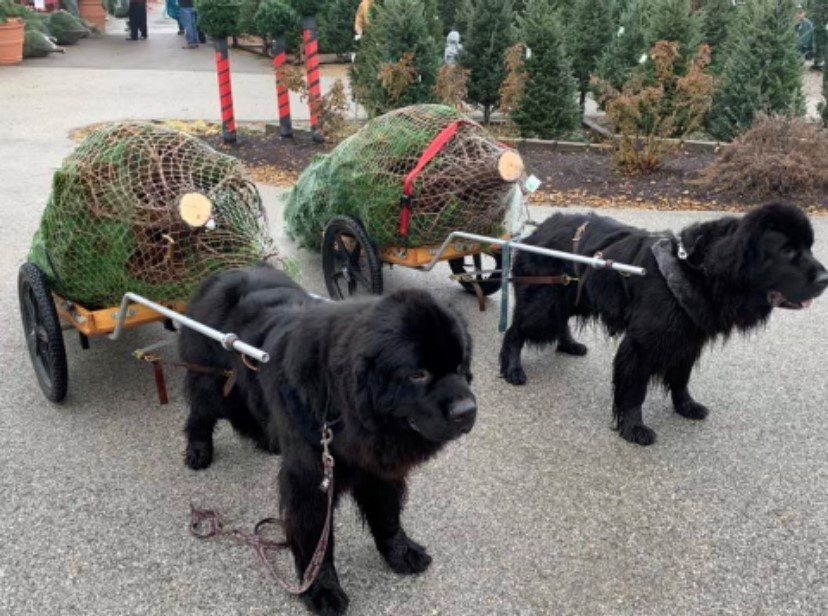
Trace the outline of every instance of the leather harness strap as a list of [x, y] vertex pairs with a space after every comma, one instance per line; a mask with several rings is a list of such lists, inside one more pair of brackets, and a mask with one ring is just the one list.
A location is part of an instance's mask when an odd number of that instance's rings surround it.
[[509, 279], [511, 283], [530, 285], [567, 285], [578, 280], [578, 279], [567, 274], [563, 274], [558, 276], [514, 276]]

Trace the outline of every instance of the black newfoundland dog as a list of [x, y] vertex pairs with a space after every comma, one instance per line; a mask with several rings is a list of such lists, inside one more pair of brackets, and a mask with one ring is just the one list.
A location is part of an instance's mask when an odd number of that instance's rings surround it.
[[[310, 295], [283, 273], [265, 265], [221, 274], [207, 280], [189, 304], [188, 315], [217, 329], [236, 333], [243, 340], [269, 352], [271, 360], [254, 371], [245, 366], [237, 354], [225, 351], [219, 344], [187, 329], [182, 331], [180, 351], [183, 361], [235, 371], [237, 379], [228, 392], [224, 376], [189, 370], [185, 381], [191, 409], [186, 428], [186, 464], [193, 469], [207, 468], [213, 457], [212, 433], [217, 420], [227, 418], [237, 431], [254, 439], [261, 448], [283, 455], [279, 478], [281, 509], [287, 539], [300, 577], [312, 557], [326, 517], [326, 495], [319, 489], [323, 476], [321, 433], [323, 421], [332, 427], [336, 494], [350, 490], [374, 537], [375, 545], [395, 573], [414, 574], [424, 571], [432, 561], [425, 549], [407, 536], [400, 523], [408, 471], [432, 456], [447, 442], [471, 430], [476, 416], [476, 400], [470, 388], [471, 340], [459, 315], [435, 301], [429, 293], [415, 290], [399, 291], [385, 297], [333, 304]], [[321, 571], [303, 598], [312, 611], [325, 614], [344, 614], [348, 601], [335, 573], [332, 535]]]
[[[573, 338], [568, 323], [569, 317], [600, 320], [611, 335], [624, 333], [614, 361], [614, 416], [621, 437], [643, 446], [655, 442], [655, 432], [643, 424], [641, 407], [651, 379], [659, 377], [671, 393], [675, 411], [686, 418], [702, 420], [709, 410], [692, 398], [688, 390], [689, 376], [705, 345], [720, 336], [726, 337], [735, 330], [745, 332], [765, 322], [774, 307], [805, 308], [828, 287], [828, 273], [812, 254], [813, 230], [804, 212], [790, 205], [770, 204], [754, 210], [741, 218], [729, 217], [688, 226], [676, 236], [671, 233], [652, 234], [602, 216], [557, 214], [549, 218], [526, 241], [530, 244], [593, 256], [598, 252], [608, 259], [645, 267], [647, 276], [626, 278], [610, 270], [593, 271], [569, 262], [523, 252], [516, 255], [512, 272], [516, 299], [512, 324], [505, 336], [500, 355], [500, 374], [511, 384], [522, 385], [526, 380], [520, 357], [524, 343], [557, 343], [557, 351], [582, 356], [588, 349]], [[521, 282], [522, 277], [565, 275], [581, 279], [568, 285]]]

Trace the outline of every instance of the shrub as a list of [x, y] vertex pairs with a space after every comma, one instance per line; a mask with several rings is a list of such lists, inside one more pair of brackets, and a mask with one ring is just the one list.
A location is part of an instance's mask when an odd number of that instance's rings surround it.
[[[659, 168], [665, 156], [679, 145], [667, 138], [685, 136], [698, 128], [710, 106], [716, 81], [707, 71], [710, 59], [708, 46], [702, 46], [686, 68], [679, 65], [679, 44], [668, 41], [659, 41], [650, 51], [648, 63], [636, 70], [620, 92], [609, 83], [594, 79], [593, 85], [615, 131], [620, 134], [616, 149], [616, 161], [628, 173], [649, 173]], [[679, 71], [687, 74], [679, 77]]]
[[285, 35], [289, 32], [294, 31], [299, 27], [299, 16], [291, 6], [283, 0], [262, 0], [258, 7], [254, 19], [256, 31], [265, 37], [274, 39]]
[[439, 70], [434, 88], [434, 93], [438, 101], [444, 104], [452, 106], [459, 109], [468, 96], [468, 83], [470, 71], [457, 64], [443, 64]]
[[828, 188], [828, 131], [803, 119], [780, 115], [767, 115], [759, 113], [753, 126], [726, 148], [714, 163], [703, 172], [700, 182], [715, 190], [733, 192], [750, 199], [760, 200], [772, 196], [795, 197], [826, 196]]
[[525, 91], [527, 77], [525, 67], [526, 46], [522, 43], [516, 43], [505, 51], [504, 58], [505, 72], [506, 76], [503, 81], [499, 92], [500, 100], [500, 109], [506, 113], [513, 114], [519, 107]]
[[239, 34], [239, 22], [241, 3], [237, 0], [195, 0], [199, 26], [206, 34], [215, 39], [220, 39]]

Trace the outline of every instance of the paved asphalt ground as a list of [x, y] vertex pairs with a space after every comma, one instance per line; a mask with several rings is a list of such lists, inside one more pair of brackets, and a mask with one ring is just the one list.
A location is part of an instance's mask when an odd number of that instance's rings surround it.
[[[525, 355], [529, 384], [518, 390], [497, 379], [497, 305], [483, 313], [441, 270], [426, 274], [396, 270], [386, 273], [387, 288], [420, 285], [460, 307], [469, 319], [476, 345], [474, 369], [481, 414], [475, 430], [413, 476], [405, 523], [411, 535], [428, 546], [435, 562], [425, 576], [398, 578], [385, 567], [347, 499], [336, 520], [338, 568], [355, 615], [486, 614], [828, 614], [828, 424], [825, 420], [828, 300], [817, 301], [809, 311], [776, 313], [765, 330], [709, 349], [692, 380], [692, 390], [714, 410], [708, 421], [696, 425], [673, 414], [663, 393], [655, 390], [646, 402], [645, 415], [660, 440], [648, 450], [625, 443], [610, 428], [610, 368], [614, 344], [590, 329], [581, 335], [592, 351], [584, 359], [534, 351]], [[217, 434], [215, 464], [198, 474], [183, 468], [181, 428], [186, 414], [178, 374], [171, 375], [172, 404], [158, 407], [150, 373], [129, 356], [134, 349], [165, 335], [158, 325], [133, 332], [120, 342], [97, 341], [84, 353], [69, 333], [70, 393], [64, 406], [47, 404], [37, 387], [21, 335], [15, 281], [49, 191], [51, 174], [72, 147], [66, 132], [87, 123], [125, 118], [215, 118], [216, 89], [210, 51], [186, 52], [155, 14], [148, 43], [125, 43], [117, 27], [106, 40], [84, 41], [65, 55], [0, 70], [0, 399], [0, 615], [226, 615], [303, 614], [303, 607], [266, 579], [249, 550], [227, 543], [201, 543], [187, 535], [188, 502], [215, 507], [245, 526], [275, 512], [278, 458], [259, 453], [223, 426]], [[274, 115], [267, 64], [235, 54], [248, 71], [238, 76], [240, 119], [264, 119]], [[307, 287], [322, 292], [318, 255], [297, 250], [282, 234], [277, 192], [263, 188], [277, 242], [299, 259]], [[629, 211], [617, 217], [653, 229], [678, 228], [704, 215]], [[815, 219], [817, 256], [828, 263], [828, 218]], [[129, 44], [147, 61], [130, 64]], [[552, 211], [538, 208], [536, 219]]]

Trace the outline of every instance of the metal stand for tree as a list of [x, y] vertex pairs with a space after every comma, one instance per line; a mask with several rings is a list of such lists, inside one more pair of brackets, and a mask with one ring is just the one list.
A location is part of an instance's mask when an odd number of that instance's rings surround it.
[[291, 138], [293, 134], [291, 116], [289, 91], [287, 87], [280, 83], [279, 76], [280, 69], [286, 64], [287, 59], [286, 50], [287, 46], [284, 36], [276, 38], [275, 45], [275, 54], [273, 58], [273, 65], [276, 75], [278, 110], [280, 130], [280, 134], [282, 138]]
[[323, 142], [324, 138], [319, 128], [319, 113], [321, 102], [321, 87], [319, 73], [319, 66], [317, 32], [317, 25], [315, 17], [304, 17], [303, 22], [303, 37], [308, 86], [311, 129], [314, 141]]
[[234, 144], [237, 140], [236, 125], [234, 113], [227, 40], [223, 38], [214, 38], [215, 55], [220, 98], [223, 142], [227, 144]]

